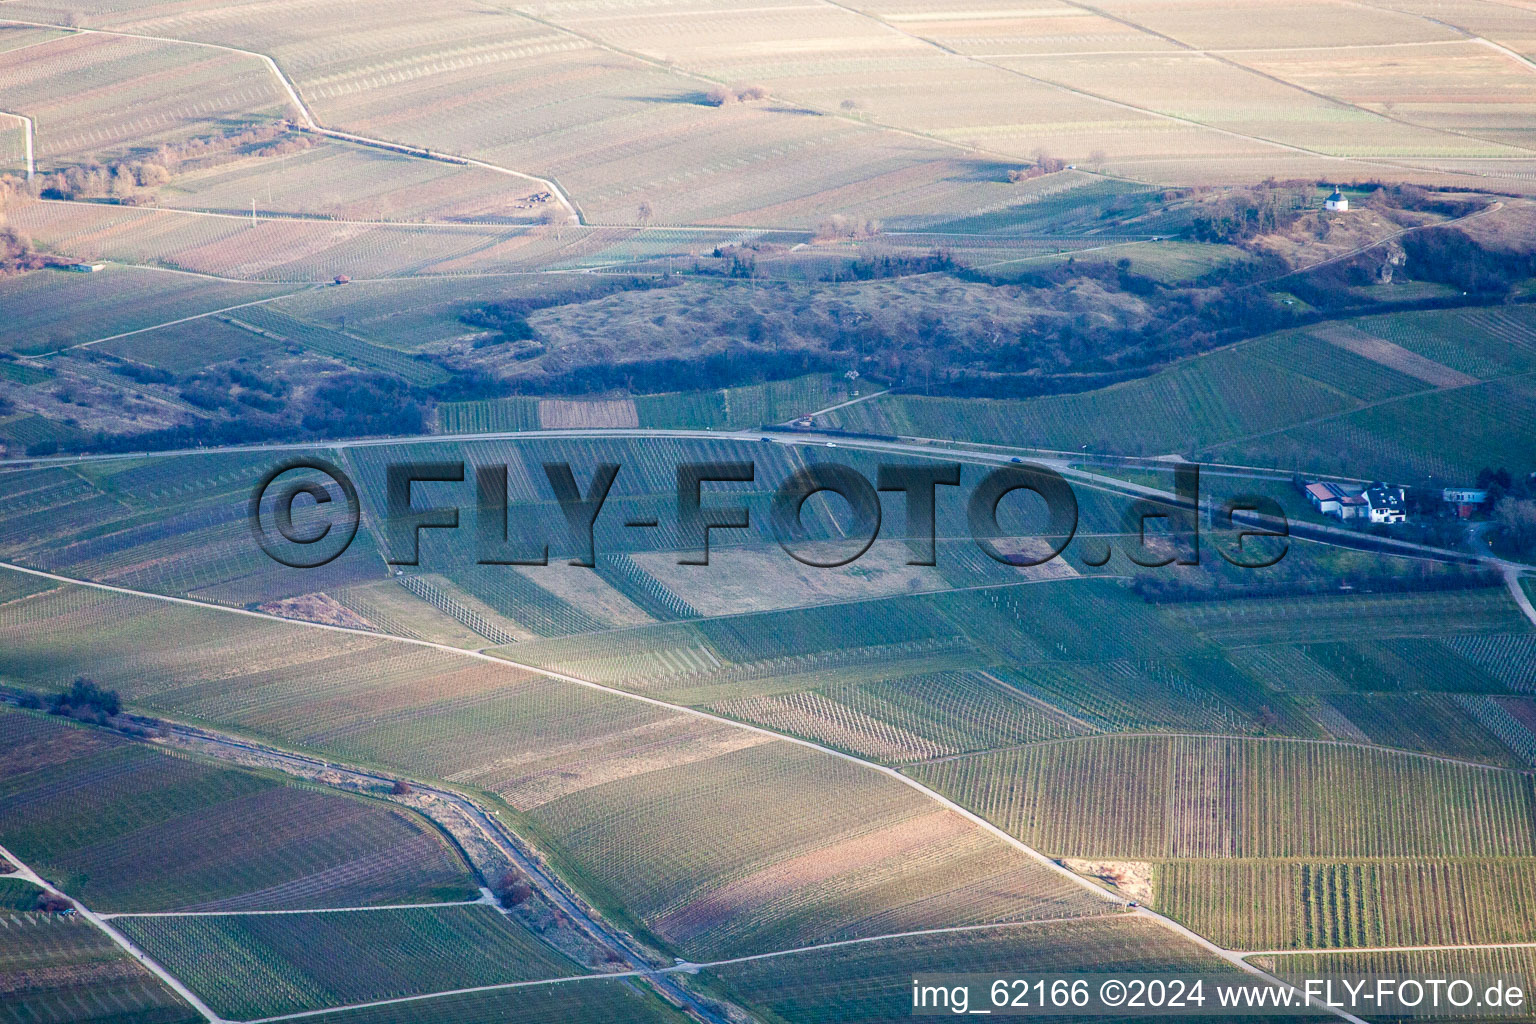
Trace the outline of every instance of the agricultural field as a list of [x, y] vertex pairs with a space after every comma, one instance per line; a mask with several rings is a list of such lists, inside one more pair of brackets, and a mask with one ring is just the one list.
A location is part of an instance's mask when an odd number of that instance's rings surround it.
[[[533, 822], [625, 905], [643, 915], [650, 929], [699, 960], [836, 939], [936, 926], [933, 915], [968, 924], [1102, 914], [1109, 909], [1105, 902], [1039, 869], [1032, 862], [914, 792], [866, 771], [778, 743], [753, 746], [683, 769], [670, 769], [598, 786], [545, 804], [532, 814]], [[728, 834], [708, 826], [700, 811], [736, 824]], [[621, 868], [641, 861], [648, 866], [642, 876]], [[931, 898], [940, 892], [948, 906], [940, 912]], [[786, 801], [797, 809], [786, 817]]]
[[[634, 400], [636, 425], [651, 428], [747, 428], [780, 423], [814, 413], [850, 398], [846, 382], [819, 375], [771, 383], [706, 391], [647, 395]], [[484, 433], [531, 430], [555, 426], [539, 414], [537, 399], [511, 398], [445, 403], [438, 407], [438, 427], [441, 433]]]
[[417, 159], [400, 153], [327, 139], [291, 154], [251, 157], [178, 174], [159, 196], [162, 207], [240, 214], [248, 213], [254, 200], [264, 212], [361, 221], [535, 223], [545, 205], [530, 198], [538, 189], [530, 183], [521, 196], [503, 175], [484, 169]]
[[120, 460], [83, 467], [54, 467], [33, 471], [9, 472], [3, 477], [8, 498], [0, 514], [0, 549], [5, 557], [36, 568], [163, 593], [193, 595], [217, 603], [245, 605], [383, 578], [371, 535], [363, 532], [348, 553], [317, 573], [298, 580], [251, 545], [246, 508], [252, 486], [271, 463], [260, 456], [189, 456], [177, 460]]
[[1536, 468], [1514, 439], [1523, 433], [1515, 425], [1530, 417], [1529, 373], [1536, 368], [1536, 317], [1524, 306], [1507, 309], [1393, 314], [1343, 322], [1351, 338], [1376, 339], [1373, 345], [1340, 345], [1338, 330], [1293, 331], [1255, 340], [1182, 362], [1154, 375], [1084, 394], [999, 401], [884, 396], [826, 414], [829, 423], [849, 430], [966, 439], [1022, 447], [1077, 448], [1133, 455], [1181, 454], [1188, 458], [1266, 466], [1290, 466], [1320, 472], [1414, 478], [1430, 472], [1445, 479], [1469, 476], [1487, 464]]
[[623, 234], [576, 227], [558, 231], [544, 226], [456, 224], [416, 225], [271, 217], [252, 223], [249, 214], [216, 214], [182, 210], [134, 208], [93, 204], [41, 201], [19, 204], [8, 213], [11, 224], [38, 242], [82, 260], [110, 261], [186, 271], [216, 278], [293, 285], [326, 283], [339, 276], [378, 278], [494, 271], [525, 271], [537, 266], [576, 266]]
[[0, 877], [0, 909], [7, 911], [32, 911], [36, 909], [39, 896], [42, 894], [42, 889], [32, 882], [17, 878]]
[[1225, 947], [1244, 950], [1299, 949], [1532, 942], [1532, 900], [1536, 898], [1536, 862], [1526, 859], [1468, 860], [1418, 859], [1339, 862], [1216, 860], [1188, 860], [1158, 864], [1154, 878], [1157, 907]]
[[[1016, 0], [527, 0], [0, 0], [0, 851], [0, 988], [0, 1024], [300, 1020], [323, 1024], [873, 1024], [908, 1019], [915, 975], [1096, 971], [1536, 969], [1519, 944], [1536, 944], [1536, 616], [1524, 560], [1536, 546], [1536, 9], [1471, 0], [1021, 3]], [[1410, 521], [1333, 523], [1304, 497], [1313, 479], [1401, 484]], [[1284, 542], [1217, 521], [1221, 499], [1246, 492], [1279, 501], [1295, 528]], [[982, 480], [1018, 482], [1028, 461], [1058, 469], [1074, 495], [1070, 532], [1024, 487], [988, 495]], [[876, 505], [825, 488], [794, 503], [793, 480], [830, 465], [870, 480]], [[930, 532], [918, 489], [891, 487], [893, 465], [959, 469], [934, 490]], [[1193, 518], [1167, 493], [1182, 462], [1203, 463]], [[269, 551], [340, 538], [334, 559], [300, 569]], [[268, 487], [302, 458], [341, 488]], [[1237, 564], [1253, 548], [1285, 556], [1270, 567]], [[806, 547], [792, 558], [782, 498]], [[37, 876], [79, 906], [38, 899]]]
[[1156, 971], [1222, 973], [1230, 968], [1193, 944], [1133, 917], [970, 931], [959, 935], [923, 936], [848, 946], [817, 955], [780, 957], [710, 969], [703, 977], [710, 987], [761, 1014], [765, 1020], [798, 1024], [829, 1024], [834, 1021], [873, 1024], [910, 1019], [913, 974], [960, 974], [1017, 973], [1021, 963], [1038, 972]]
[[[262, 663], [230, 675], [245, 658], [228, 630], [201, 650], [188, 644], [206, 613], [108, 595], [107, 618], [128, 613], [145, 633], [162, 637], [155, 685], [128, 688], [141, 669], [100, 657], [101, 640], [86, 631], [78, 660], [49, 659], [48, 671], [90, 675], [147, 707], [493, 793], [525, 820], [549, 851], [603, 905], [630, 915], [667, 945], [698, 952], [762, 950], [763, 946], [918, 927], [937, 921], [972, 923], [1104, 913], [1106, 902], [1049, 873], [970, 823], [893, 780], [821, 753], [775, 743], [772, 737], [505, 669], [393, 644], [368, 657], [373, 637], [326, 634], [296, 645], [277, 639], [300, 628], [239, 617]], [[15, 656], [0, 671], [27, 682], [47, 681]], [[332, 700], [317, 697], [315, 679], [324, 679]], [[49, 597], [42, 594], [3, 609], [9, 612]]]
[[[492, 906], [472, 906], [305, 914], [178, 917], [120, 917], [114, 921], [137, 946], [181, 978], [220, 1014], [235, 1021], [454, 989], [558, 977], [575, 973], [576, 968]], [[322, 959], [312, 955], [317, 948], [327, 951]]]
[[42, 273], [0, 278], [0, 297], [9, 312], [0, 329], [0, 347], [20, 355], [34, 355], [139, 330], [210, 310], [271, 297], [288, 290], [270, 285], [206, 281], [130, 267], [109, 267], [95, 274]]
[[31, 713], [0, 709], [7, 773], [0, 790], [0, 843], [100, 911], [279, 909], [473, 898], [474, 889], [462, 859], [429, 824], [412, 814], [386, 804], [294, 786], [274, 778], [206, 763]]
[[690, 1018], [632, 982], [623, 980], [583, 980], [575, 982], [452, 995], [308, 1017], [313, 1024], [502, 1024], [509, 1019], [530, 1024], [562, 1024], [574, 1018], [594, 1024], [681, 1024]]
[[118, 1022], [124, 1024], [187, 1024], [205, 1019], [94, 925], [81, 918], [0, 909], [0, 991], [6, 993], [0, 1016], [8, 1024], [74, 1024], [78, 1022]]
[[915, 776], [1040, 849], [1058, 855], [1133, 860], [1224, 857], [1241, 858], [1523, 857], [1532, 855], [1533, 790], [1526, 774], [1365, 747], [1276, 739], [1126, 737], [1100, 736], [1065, 740], [939, 762], [913, 769]]
[[121, 156], [138, 147], [148, 147], [215, 130], [221, 122], [245, 119], [276, 121], [289, 114], [284, 93], [258, 58], [220, 48], [188, 46], [174, 42], [92, 33], [75, 33], [45, 42], [0, 52], [0, 74], [7, 82], [7, 107], [25, 112], [36, 124], [35, 156], [41, 169], [58, 170], [91, 159]]

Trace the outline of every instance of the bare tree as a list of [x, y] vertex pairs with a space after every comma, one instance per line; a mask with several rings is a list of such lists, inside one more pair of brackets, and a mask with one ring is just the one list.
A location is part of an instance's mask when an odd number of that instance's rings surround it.
[[651, 204], [647, 201], [641, 201], [637, 208], [637, 222], [642, 225], [649, 225], [652, 221], [654, 217], [654, 212]]
[[735, 102], [736, 96], [735, 92], [726, 86], [717, 84], [712, 86], [705, 92], [704, 99], [706, 104], [719, 107]]
[[850, 112], [858, 111], [862, 105], [857, 99], [847, 98], [840, 102], [840, 107], [843, 111]]
[[818, 225], [816, 238], [823, 240], [855, 239], [870, 237], [880, 233], [883, 227], [880, 221], [870, 218], [861, 219], [839, 214], [835, 214], [822, 220]]
[[1107, 159], [1105, 151], [1101, 149], [1096, 149], [1091, 151], [1088, 157], [1088, 161], [1095, 171], [1101, 171], [1103, 166]]
[[1536, 500], [1505, 497], [1496, 502], [1492, 518], [1513, 550], [1521, 555], [1536, 554]]

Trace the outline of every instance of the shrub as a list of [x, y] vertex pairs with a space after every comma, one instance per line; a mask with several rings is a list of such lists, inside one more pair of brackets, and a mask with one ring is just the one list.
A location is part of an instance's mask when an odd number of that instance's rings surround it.
[[532, 895], [532, 886], [516, 871], [508, 871], [502, 875], [493, 891], [500, 904], [509, 909], [525, 903]]
[[66, 716], [80, 720], [101, 722], [105, 719], [117, 716], [121, 711], [120, 697], [115, 691], [103, 689], [91, 680], [82, 677], [76, 679], [69, 689], [49, 697], [50, 713]]
[[74, 904], [68, 899], [55, 893], [43, 892], [37, 898], [37, 910], [46, 913], [57, 913], [74, 909]]

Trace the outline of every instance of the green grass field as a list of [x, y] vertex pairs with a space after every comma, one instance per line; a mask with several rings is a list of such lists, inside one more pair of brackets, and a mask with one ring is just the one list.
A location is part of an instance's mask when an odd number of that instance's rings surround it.
[[44, 891], [34, 883], [19, 878], [0, 877], [0, 911], [30, 911], [36, 909], [37, 899]]
[[231, 1019], [248, 1019], [447, 990], [577, 974], [577, 967], [492, 906], [473, 906], [335, 913], [195, 917], [124, 917], [115, 921], [129, 938], [183, 981], [220, 1014]]
[[7, 772], [0, 786], [0, 842], [67, 891], [100, 911], [157, 911], [175, 909], [273, 909], [472, 898], [476, 890], [460, 857], [430, 825], [410, 812], [380, 802], [292, 784], [265, 775], [220, 766], [37, 714], [0, 709]]

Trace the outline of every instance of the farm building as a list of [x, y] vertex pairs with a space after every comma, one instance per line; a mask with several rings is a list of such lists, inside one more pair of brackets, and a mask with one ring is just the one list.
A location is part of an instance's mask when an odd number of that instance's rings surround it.
[[1338, 212], [1344, 212], [1349, 210], [1349, 200], [1338, 190], [1337, 189], [1324, 201], [1324, 206], [1327, 211]]
[[89, 263], [81, 262], [67, 265], [65, 269], [70, 272], [89, 273], [97, 272], [105, 268], [105, 263]]
[[1442, 499], [1460, 519], [1468, 519], [1488, 500], [1488, 490], [1476, 488], [1445, 488], [1442, 492]]
[[1358, 518], [1366, 514], [1366, 500], [1362, 492], [1357, 489], [1353, 490], [1332, 482], [1311, 482], [1304, 487], [1304, 492], [1321, 514], [1334, 516], [1343, 520]]
[[1401, 523], [1407, 520], [1406, 500], [1403, 488], [1378, 482], [1365, 489], [1364, 498], [1368, 509], [1370, 522], [1375, 523]]

